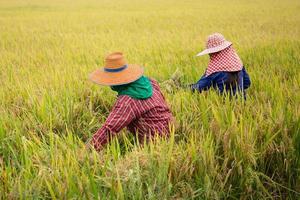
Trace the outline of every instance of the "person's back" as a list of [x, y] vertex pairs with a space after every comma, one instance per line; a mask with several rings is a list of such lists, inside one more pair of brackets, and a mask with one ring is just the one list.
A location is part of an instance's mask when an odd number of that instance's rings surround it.
[[216, 89], [222, 94], [225, 92], [231, 95], [236, 95], [237, 92], [243, 92], [245, 97], [245, 90], [251, 85], [250, 80], [248, 75], [244, 68], [242, 69], [244, 70], [233, 72], [218, 72], [212, 81], [212, 86], [213, 84], [214, 89]]
[[127, 127], [130, 132], [137, 132], [141, 138], [144, 137], [148, 138], [152, 136], [157, 133], [162, 134], [169, 134], [169, 125], [173, 118], [171, 113], [160, 90], [160, 88], [158, 84], [155, 80], [151, 79], [151, 83], [153, 87], [153, 94], [150, 98], [143, 100], [136, 100], [127, 96], [121, 97], [125, 99], [131, 98], [128, 102], [130, 102], [132, 108], [132, 112], [135, 114], [135, 118]]
[[173, 118], [172, 114], [164, 99], [157, 82], [153, 80], [150, 80], [153, 88], [152, 96], [146, 99], [137, 99], [133, 98], [128, 95], [118, 95], [117, 101], [115, 103], [113, 108], [106, 121], [103, 125], [96, 133], [93, 137], [93, 144], [97, 149], [107, 143], [109, 139], [109, 134], [114, 135], [120, 132], [125, 127], [132, 133], [137, 133], [140, 140], [144, 139], [148, 139], [152, 137], [156, 134], [161, 136], [165, 136], [169, 135], [170, 128]]

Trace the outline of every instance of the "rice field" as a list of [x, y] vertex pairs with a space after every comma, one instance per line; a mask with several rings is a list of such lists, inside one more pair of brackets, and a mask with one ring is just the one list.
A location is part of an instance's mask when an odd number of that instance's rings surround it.
[[[60, 0], [0, 0], [0, 199], [285, 199], [300, 199], [300, 2], [295, 0], [278, 1], [212, 0], [151, 0]], [[181, 89], [170, 92], [161, 88], [178, 124], [168, 140], [158, 138], [155, 142], [141, 144], [125, 130], [100, 152], [86, 149], [85, 143], [105, 120], [115, 100], [116, 94], [108, 88], [96, 85], [88, 80], [89, 73], [104, 64], [104, 56], [113, 51], [123, 51], [130, 63], [137, 63], [145, 66], [145, 74], [161, 82], [169, 79], [176, 68], [183, 72], [183, 83], [194, 83], [203, 75], [209, 57], [194, 57], [204, 48], [207, 35], [219, 31], [233, 43], [251, 77], [252, 84], [247, 93], [248, 97], [246, 102], [218, 96], [214, 91], [198, 94]]]

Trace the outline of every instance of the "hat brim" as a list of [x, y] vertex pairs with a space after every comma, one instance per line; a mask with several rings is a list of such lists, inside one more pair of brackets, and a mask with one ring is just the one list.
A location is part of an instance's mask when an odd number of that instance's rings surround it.
[[118, 72], [108, 72], [104, 71], [104, 68], [99, 69], [95, 71], [90, 74], [90, 80], [97, 84], [101, 85], [112, 86], [128, 84], [138, 79], [143, 75], [144, 71], [144, 70], [141, 66], [134, 64], [128, 64], [128, 66], [125, 70]]
[[223, 50], [232, 45], [232, 43], [228, 41], [225, 41], [227, 42], [223, 42], [225, 43], [221, 45], [213, 48], [206, 49], [203, 51], [197, 54], [196, 56], [202, 56], [208, 54], [215, 53]]

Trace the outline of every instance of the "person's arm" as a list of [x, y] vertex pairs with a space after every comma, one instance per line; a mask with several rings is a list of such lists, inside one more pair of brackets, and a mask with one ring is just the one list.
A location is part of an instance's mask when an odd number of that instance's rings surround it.
[[212, 85], [213, 79], [212, 75], [208, 76], [204, 76], [206, 75], [204, 74], [197, 83], [193, 84], [190, 85], [190, 86], [193, 92], [194, 91], [196, 90], [201, 93], [203, 91], [205, 91], [209, 89]]
[[110, 138], [111, 137], [115, 136], [118, 132], [129, 124], [135, 117], [135, 115], [131, 107], [131, 103], [132, 99], [129, 97], [125, 96], [123, 97], [119, 97], [111, 112], [106, 120], [104, 124], [93, 136], [91, 140], [91, 144], [96, 150], [100, 150], [103, 145], [107, 144]]
[[244, 66], [242, 70], [243, 74], [243, 89], [246, 89], [250, 87], [251, 83], [250, 78]]

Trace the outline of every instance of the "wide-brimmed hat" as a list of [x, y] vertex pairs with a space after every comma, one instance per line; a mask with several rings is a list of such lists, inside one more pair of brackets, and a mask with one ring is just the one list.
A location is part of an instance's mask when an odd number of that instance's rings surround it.
[[206, 43], [206, 49], [196, 55], [196, 56], [200, 56], [204, 55], [218, 52], [223, 50], [232, 45], [233, 44], [229, 41], [227, 41], [223, 35], [219, 33], [215, 33], [211, 35], [209, 35], [209, 36]]
[[109, 54], [105, 59], [105, 66], [95, 71], [90, 74], [90, 80], [98, 84], [103, 85], [107, 85], [111, 86], [128, 84], [129, 83], [133, 82], [138, 79], [142, 76], [144, 71], [142, 67], [140, 65], [134, 64], [127, 64], [126, 60], [121, 52], [116, 52]]

